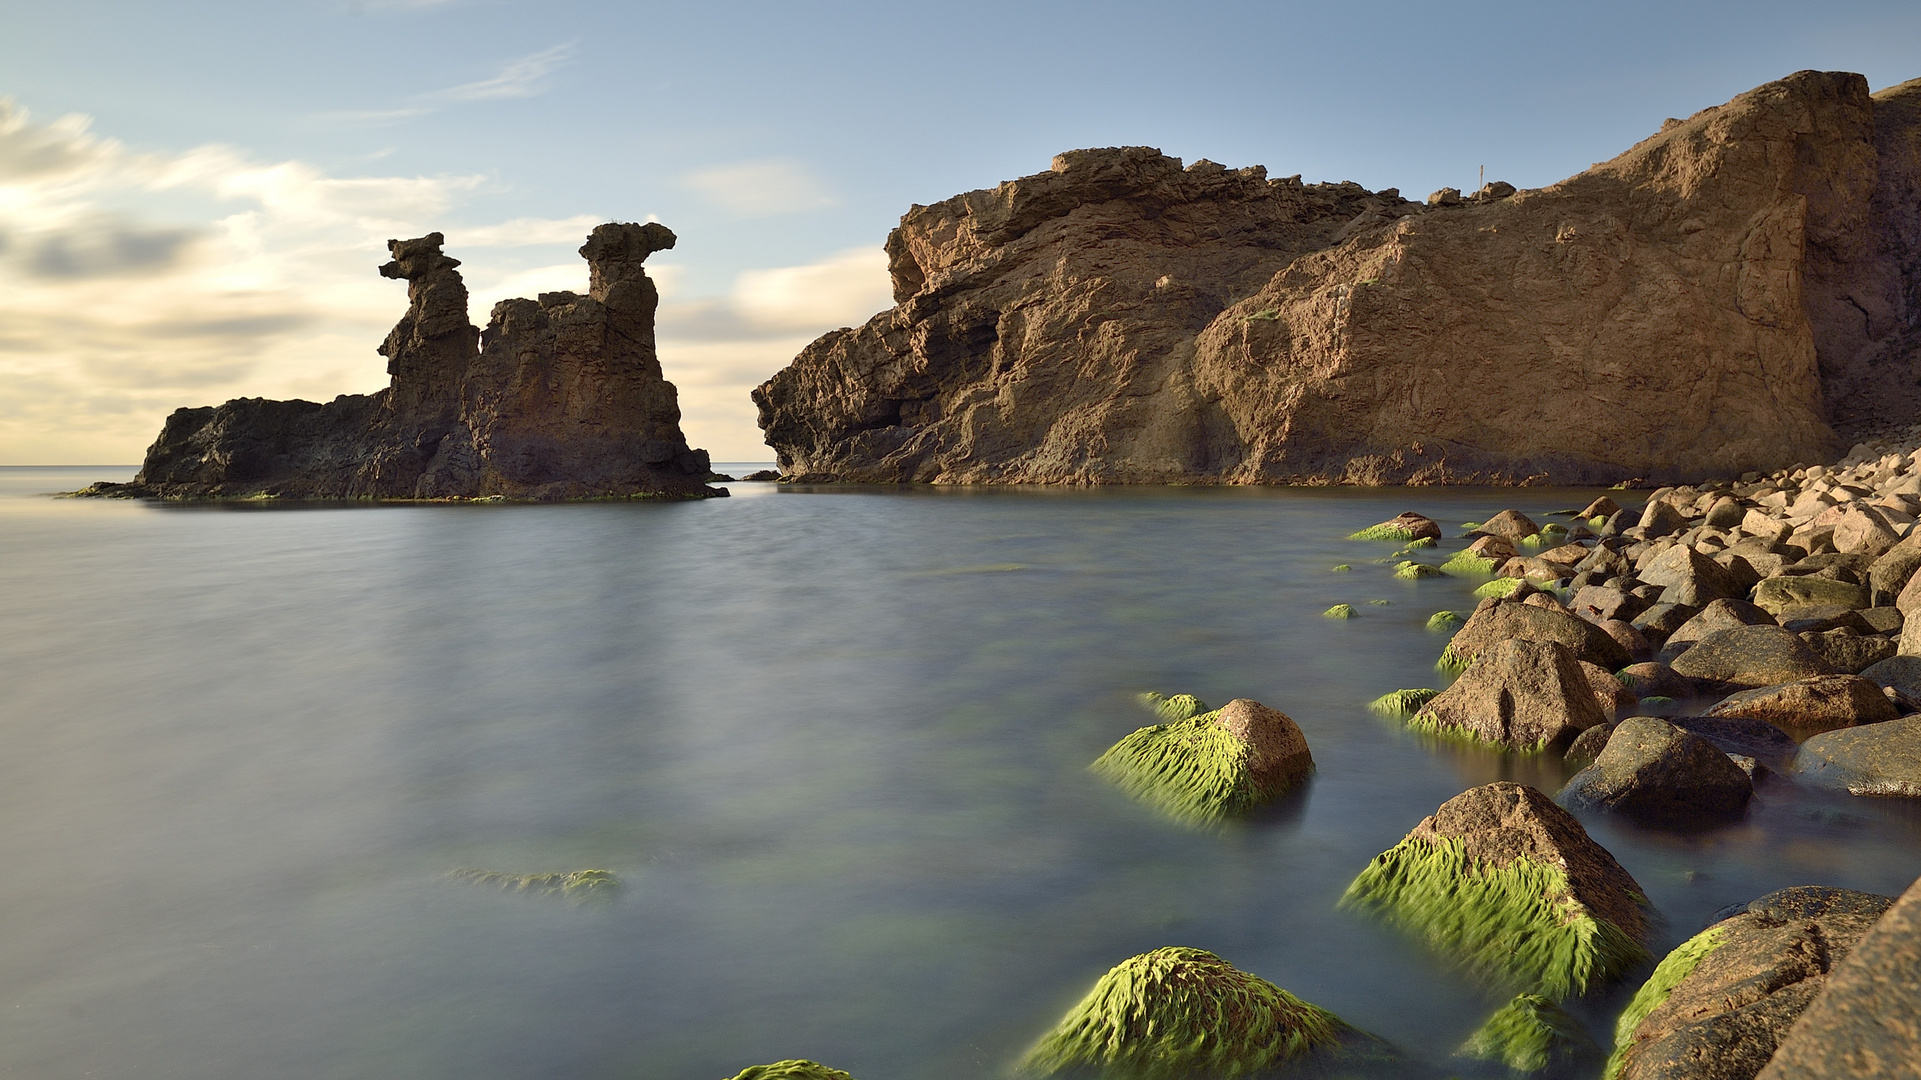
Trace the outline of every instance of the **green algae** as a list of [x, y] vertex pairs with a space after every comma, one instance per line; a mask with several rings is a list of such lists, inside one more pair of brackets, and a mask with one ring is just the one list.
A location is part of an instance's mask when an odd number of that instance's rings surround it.
[[1376, 699], [1369, 704], [1370, 710], [1378, 714], [1407, 719], [1440, 693], [1439, 690], [1424, 688], [1394, 690]]
[[1347, 538], [1351, 540], [1376, 540], [1409, 541], [1415, 538], [1415, 530], [1411, 527], [1383, 523], [1366, 528], [1350, 534]]
[[1544, 1071], [1552, 1066], [1564, 1067], [1598, 1055], [1600, 1049], [1576, 1020], [1552, 1001], [1535, 994], [1523, 994], [1517, 996], [1497, 1012], [1460, 1047], [1457, 1055], [1476, 1059], [1499, 1061], [1514, 1071], [1528, 1073]]
[[1087, 995], [1024, 1057], [1018, 1069], [1038, 1076], [1085, 1068], [1150, 1080], [1172, 1080], [1193, 1076], [1232, 1078], [1265, 1074], [1317, 1051], [1338, 1049], [1353, 1029], [1331, 1013], [1303, 1001], [1271, 983], [1237, 969], [1211, 952], [1186, 947], [1166, 947], [1132, 957], [1106, 972]]
[[525, 892], [540, 895], [560, 895], [577, 902], [596, 899], [610, 899], [622, 886], [617, 876], [606, 870], [594, 869], [563, 873], [530, 874], [516, 875], [470, 868], [461, 868], [450, 872], [449, 876], [457, 880], [496, 887], [504, 891]]
[[1462, 528], [1472, 530], [1480, 528], [1482, 523], [1476, 522], [1463, 522], [1461, 526]]
[[1493, 579], [1476, 588], [1472, 593], [1476, 598], [1483, 599], [1492, 597], [1503, 598], [1509, 596], [1527, 582], [1522, 578], [1513, 578], [1503, 577]]
[[1407, 719], [1407, 727], [1411, 730], [1427, 735], [1465, 745], [1526, 756], [1543, 753], [1547, 748], [1547, 741], [1543, 739], [1531, 744], [1517, 746], [1485, 740], [1469, 729], [1452, 725], [1443, 725], [1434, 713], [1418, 711]]
[[1440, 570], [1444, 573], [1457, 576], [1469, 576], [1486, 575], [1494, 573], [1504, 560], [1477, 555], [1464, 550], [1453, 554], [1441, 565]]
[[1393, 575], [1397, 580], [1415, 580], [1445, 576], [1440, 568], [1432, 565], [1410, 561], [1406, 561], [1399, 564]]
[[1089, 767], [1135, 797], [1176, 818], [1198, 824], [1211, 824], [1258, 807], [1287, 789], [1258, 785], [1246, 766], [1250, 747], [1218, 723], [1218, 709], [1136, 730], [1120, 740]]
[[1605, 1080], [1612, 1080], [1625, 1068], [1627, 1051], [1631, 1048], [1634, 1032], [1651, 1012], [1666, 1002], [1673, 991], [1703, 960], [1722, 945], [1726, 928], [1717, 924], [1692, 937], [1667, 954], [1636, 993], [1616, 1023], [1614, 1046], [1603, 1075]]
[[1428, 537], [1422, 537], [1411, 540], [1407, 545], [1408, 549], [1430, 549], [1438, 546], [1438, 540], [1430, 536]]
[[1452, 640], [1444, 648], [1435, 666], [1436, 670], [1449, 675], [1458, 676], [1470, 666], [1473, 658], [1463, 655], [1455, 649]]
[[1351, 572], [1351, 565], [1343, 563], [1345, 564], [1339, 564], [1332, 567], [1331, 572]]
[[1453, 633], [1466, 623], [1466, 619], [1460, 614], [1450, 610], [1443, 610], [1435, 613], [1427, 620], [1426, 627], [1429, 631]]
[[1375, 858], [1348, 888], [1340, 905], [1374, 914], [1416, 935], [1478, 977], [1557, 1001], [1590, 990], [1628, 971], [1647, 957], [1645, 950], [1618, 927], [1594, 917], [1571, 896], [1565, 874], [1559, 868], [1522, 856], [1499, 868], [1469, 855], [1461, 840], [1410, 837]]
[[1373, 606], [1387, 606], [1391, 605], [1391, 601], [1386, 599], [1371, 599], [1366, 602]]
[[1350, 619], [1355, 617], [1355, 610], [1350, 604], [1343, 603], [1332, 606], [1322, 613], [1324, 618], [1339, 619]]
[[1146, 692], [1136, 696], [1139, 702], [1166, 722], [1185, 720], [1210, 711], [1206, 703], [1194, 695], [1184, 694], [1165, 696], [1156, 692]]
[[854, 1080], [849, 1073], [828, 1067], [809, 1060], [793, 1059], [765, 1065], [751, 1066], [738, 1074], [731, 1080]]
[[1543, 546], [1547, 541], [1544, 533], [1537, 533], [1521, 538], [1518, 542], [1520, 546], [1531, 547], [1537, 548]]

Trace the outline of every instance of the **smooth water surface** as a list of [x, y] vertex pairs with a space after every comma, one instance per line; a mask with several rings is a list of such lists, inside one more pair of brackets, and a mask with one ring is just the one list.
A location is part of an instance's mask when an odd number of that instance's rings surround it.
[[[1393, 688], [1438, 685], [1429, 613], [1471, 607], [1472, 580], [1392, 581], [1386, 545], [1344, 541], [1345, 533], [1413, 508], [1453, 526], [1513, 505], [1533, 514], [1583, 504], [1593, 492], [1417, 489], [799, 490], [736, 482], [732, 498], [680, 504], [213, 509], [42, 497], [132, 471], [0, 468], [0, 1076], [121, 1078], [722, 1078], [751, 1064], [809, 1056], [871, 1080], [999, 1077], [1103, 971], [1130, 954], [1172, 943], [1206, 948], [1455, 1072], [1445, 1057], [1499, 1002], [1394, 932], [1334, 907], [1348, 880], [1446, 798], [1498, 777], [1557, 787], [1560, 766], [1433, 742], [1368, 713], [1365, 702]], [[1824, 883], [1896, 894], [1921, 872], [1921, 819], [1905, 803], [1820, 796], [1766, 786], [1745, 824], [1689, 838], [1588, 819], [1590, 829], [1642, 883], [1663, 917], [1661, 949], [1692, 933], [1716, 908], [1791, 884]], [[1308, 792], [1250, 824], [1202, 832], [1158, 817], [1089, 774], [1086, 764], [1148, 717], [1130, 699], [1145, 689], [1259, 699], [1299, 721], [1319, 766]], [[626, 884], [608, 904], [506, 893], [449, 878], [460, 867], [517, 874], [607, 868]], [[1602, 1035], [1626, 990], [1580, 1005]], [[1342, 600], [1360, 609], [1349, 623], [1319, 616]]]

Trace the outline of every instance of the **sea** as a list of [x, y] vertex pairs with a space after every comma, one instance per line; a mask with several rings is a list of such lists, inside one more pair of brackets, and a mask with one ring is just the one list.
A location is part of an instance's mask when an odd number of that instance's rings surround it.
[[[1344, 537], [1409, 509], [1457, 528], [1511, 506], [1534, 516], [1580, 507], [1599, 492], [1544, 488], [923, 488], [726, 483], [732, 497], [694, 502], [554, 505], [184, 506], [50, 497], [133, 468], [15, 468], [0, 470], [0, 1077], [42, 1078], [722, 1080], [753, 1064], [811, 1058], [866, 1080], [1000, 1079], [1112, 964], [1162, 945], [1202, 947], [1392, 1042], [1442, 1075], [1496, 1075], [1451, 1053], [1505, 999], [1400, 932], [1337, 906], [1348, 881], [1452, 795], [1501, 778], [1557, 790], [1561, 764], [1439, 742], [1368, 711], [1367, 702], [1392, 689], [1444, 685], [1430, 614], [1472, 609], [1474, 579], [1394, 580], [1389, 546]], [[1921, 814], [1911, 802], [1824, 795], [1774, 780], [1741, 823], [1696, 834], [1654, 830], [1588, 814], [1585, 826], [1639, 881], [1656, 910], [1656, 954], [1698, 931], [1717, 910], [1789, 885], [1824, 884], [1896, 895], [1921, 873]], [[1300, 724], [1317, 766], [1305, 791], [1251, 820], [1209, 830], [1166, 818], [1088, 771], [1103, 749], [1153, 719], [1135, 700], [1144, 691], [1260, 700]], [[619, 880], [582, 898], [488, 883], [592, 869]], [[1602, 1044], [1637, 979], [1571, 1006]]]

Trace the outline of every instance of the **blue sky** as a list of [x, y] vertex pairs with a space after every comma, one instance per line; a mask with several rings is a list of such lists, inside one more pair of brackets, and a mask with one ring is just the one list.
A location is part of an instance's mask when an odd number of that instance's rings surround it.
[[1524, 187], [1550, 183], [1624, 150], [1661, 124], [1803, 67], [1861, 71], [1877, 89], [1921, 75], [1921, 4], [1641, 3], [1499, 6], [1274, 4], [528, 3], [511, 0], [285, 0], [279, 3], [0, 3], [0, 249], [0, 463], [135, 462], [170, 408], [244, 395], [328, 397], [385, 383], [375, 345], [405, 304], [400, 288], [373, 275], [386, 237], [442, 230], [476, 292], [475, 322], [493, 299], [585, 281], [573, 249], [594, 221], [659, 219], [677, 230], [681, 246], [661, 256], [663, 366], [681, 388], [690, 437], [722, 459], [764, 458], [745, 393], [819, 332], [866, 318], [888, 301], [878, 246], [905, 208], [1045, 168], [1052, 153], [1076, 147], [1145, 143], [1178, 155], [1422, 194], [1444, 185], [1471, 188], [1479, 170]]

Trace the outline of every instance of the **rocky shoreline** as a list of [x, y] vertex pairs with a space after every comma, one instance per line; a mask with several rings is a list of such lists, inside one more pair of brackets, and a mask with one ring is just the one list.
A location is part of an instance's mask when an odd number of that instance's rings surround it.
[[[1440, 524], [1409, 512], [1350, 538], [1402, 545], [1383, 559], [1399, 575], [1481, 578], [1481, 602], [1468, 617], [1441, 611], [1429, 625], [1450, 635], [1437, 669], [1459, 675], [1448, 688], [1398, 690], [1374, 705], [1414, 729], [1508, 753], [1561, 757], [1575, 772], [1557, 794], [1506, 781], [1474, 787], [1448, 801], [1356, 876], [1342, 905], [1393, 926], [1476, 981], [1516, 995], [1463, 1043], [1457, 1056], [1499, 1064], [1514, 1074], [1623, 1080], [1727, 1080], [1921, 1076], [1921, 878], [1898, 899], [1808, 883], [1731, 906], [1662, 958], [1648, 952], [1655, 913], [1641, 887], [1575, 816], [1619, 816], [1641, 828], [1701, 832], [1741, 819], [1756, 788], [1797, 784], [1863, 797], [1921, 798], [1921, 427], [1895, 429], [1836, 462], [1654, 491], [1632, 511], [1605, 497], [1541, 526], [1515, 509], [1470, 526], [1444, 560]], [[1422, 1062], [1209, 952], [1169, 946], [1122, 961], [1028, 1054], [1021, 1071], [1034, 1076], [1114, 1072], [1148, 1077], [1445, 1075], [1446, 1065]], [[1093, 768], [1148, 805], [1201, 827], [1284, 799], [1315, 765], [1298, 725], [1274, 708], [1240, 699], [1217, 711], [1190, 695], [1146, 694], [1141, 702], [1162, 721], [1122, 739]], [[1620, 1009], [1611, 1046], [1600, 1046], [1560, 1005], [1623, 983], [1640, 987]], [[851, 1080], [846, 1072], [795, 1059], [745, 1070], [735, 1080]]]

